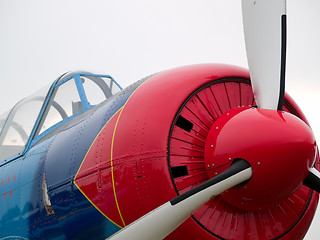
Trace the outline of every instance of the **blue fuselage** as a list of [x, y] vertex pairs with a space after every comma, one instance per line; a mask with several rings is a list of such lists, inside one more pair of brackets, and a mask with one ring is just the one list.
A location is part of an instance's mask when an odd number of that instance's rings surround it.
[[47, 134], [23, 155], [13, 160], [0, 162], [0, 238], [39, 239], [104, 239], [120, 229], [117, 226], [104, 217], [86, 198], [73, 183], [74, 178], [90, 146], [101, 129], [112, 116], [123, 106], [125, 102], [139, 84], [134, 84], [101, 104], [85, 112]]

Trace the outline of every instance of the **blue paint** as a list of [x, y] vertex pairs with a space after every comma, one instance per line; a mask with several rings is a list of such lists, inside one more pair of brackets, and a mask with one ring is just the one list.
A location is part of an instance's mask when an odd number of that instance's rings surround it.
[[[2, 206], [0, 209], [0, 237], [13, 236], [18, 236], [35, 239], [41, 238], [41, 225], [47, 221], [46, 216], [43, 212], [44, 207], [42, 199], [41, 182], [43, 170], [42, 164], [43, 166], [44, 157], [49, 146], [53, 139], [51, 139], [35, 147], [23, 157], [21, 157], [5, 165], [0, 168], [1, 174], [1, 179], [6, 179], [6, 182], [1, 189], [2, 191], [7, 193], [7, 196], [0, 199], [0, 203]], [[9, 194], [12, 189], [12, 195]]]
[[[6, 238], [12, 236], [18, 236], [22, 239], [104, 239], [121, 229], [101, 214], [83, 195], [72, 182], [79, 168], [81, 163], [95, 138], [105, 124], [124, 104], [139, 84], [135, 84], [114, 96], [99, 106], [89, 108], [88, 111], [83, 111], [54, 126], [50, 130], [43, 133], [33, 140], [29, 140], [23, 156], [19, 156], [3, 163], [0, 167], [0, 238]], [[48, 214], [44, 201], [43, 178], [47, 186], [47, 191], [55, 214]], [[53, 84], [48, 94], [49, 98], [58, 84], [62, 84], [58, 79]], [[39, 117], [29, 139], [33, 137], [40, 122]], [[47, 99], [39, 115], [42, 116], [48, 103]], [[49, 133], [53, 136], [43, 141]], [[111, 77], [107, 75], [99, 75], [103, 77]], [[87, 101], [84, 97], [80, 101]]]
[[[122, 88], [111, 76], [107, 75], [101, 75], [85, 73], [75, 73], [68, 77], [64, 79], [64, 75], [62, 76], [54, 82], [49, 92], [46, 100], [42, 109], [39, 117], [37, 121], [30, 137], [26, 149], [28, 149], [34, 145], [44, 136], [58, 128], [68, 122], [72, 120], [94, 106], [90, 105], [86, 96], [81, 79], [81, 76], [88, 76], [108, 78], [111, 79], [122, 91]], [[53, 90], [70, 80], [70, 81], [74, 80], [77, 88], [80, 99], [82, 104], [83, 110], [67, 118], [52, 126], [46, 130], [38, 136], [35, 137], [36, 130], [39, 126], [41, 119], [44, 114], [47, 107], [50, 98], [52, 98]]]
[[79, 94], [82, 104], [84, 110], [88, 110], [91, 106], [89, 103], [87, 98], [85, 92], [83, 85], [81, 81], [80, 74], [76, 74], [75, 76], [74, 74], [74, 77], [77, 89], [79, 93]]
[[[86, 234], [91, 237], [96, 234], [97, 236], [101, 235], [105, 237], [114, 233], [120, 229], [101, 214], [83, 195], [73, 183], [73, 180], [86, 154], [95, 138], [105, 124], [124, 104], [132, 92], [128, 92], [106, 103], [100, 107], [92, 114], [68, 129], [68, 131], [62, 131], [56, 136], [55, 140], [51, 145], [47, 155], [46, 166], [46, 173], [48, 190], [51, 201], [59, 222], [67, 237], [75, 236], [79, 233]], [[65, 219], [65, 216], [71, 215], [74, 217]], [[84, 228], [86, 229], [86, 233], [81, 230]], [[57, 168], [57, 166], [63, 166], [63, 168]]]
[[[86, 111], [92, 107], [89, 103], [86, 96], [80, 77], [81, 76], [92, 76], [97, 77], [108, 78], [119, 87], [120, 91], [124, 89], [109, 75], [103, 75], [87, 73], [78, 72], [69, 76], [66, 74], [61, 75], [58, 79], [54, 81], [54, 82], [50, 88], [39, 115], [33, 128], [27, 143], [24, 151], [10, 159], [14, 159], [18, 157], [22, 154], [27, 151], [40, 139], [45, 135], [67, 122], [71, 120], [76, 116]], [[54, 96], [52, 96], [55, 89], [64, 83], [72, 79], [74, 78], [80, 98], [83, 106], [83, 110], [76, 114], [56, 124], [48, 129], [40, 136], [35, 136], [37, 130], [47, 108], [50, 100]]]
[[32, 141], [34, 138], [39, 125], [41, 120], [44, 115], [44, 113], [48, 104], [48, 103], [51, 98], [53, 92], [56, 86], [56, 85], [60, 78], [64, 76], [64, 73], [62, 76], [54, 81], [49, 90], [45, 100], [41, 109], [38, 117], [35, 123], [25, 148], [24, 152], [28, 151], [32, 146]]

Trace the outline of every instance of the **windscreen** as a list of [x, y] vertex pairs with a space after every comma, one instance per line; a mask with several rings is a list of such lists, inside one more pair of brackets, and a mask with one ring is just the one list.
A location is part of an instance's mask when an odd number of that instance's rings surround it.
[[22, 100], [14, 106], [6, 118], [6, 114], [0, 116], [0, 122], [1, 130], [0, 139], [0, 161], [1, 161], [13, 155], [18, 154], [23, 150], [26, 144], [34, 126], [39, 114], [47, 93], [49, 86], [47, 86], [29, 97]]
[[32, 141], [37, 141], [49, 132], [73, 118], [74, 116], [79, 115], [89, 109], [105, 101], [121, 90], [121, 87], [108, 75], [97, 75], [89, 73], [81, 73], [77, 72], [64, 75], [56, 82], [54, 83], [49, 93], [50, 85], [17, 103], [9, 113], [0, 115], [0, 161], [23, 152], [27, 143], [32, 142], [29, 139], [32, 132]]

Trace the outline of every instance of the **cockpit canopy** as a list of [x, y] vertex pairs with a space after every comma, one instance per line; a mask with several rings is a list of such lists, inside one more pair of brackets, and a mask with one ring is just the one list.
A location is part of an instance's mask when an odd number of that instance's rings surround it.
[[118, 83], [110, 75], [100, 75], [83, 72], [75, 72], [62, 75], [52, 84], [36, 92], [32, 95], [22, 100], [15, 105], [10, 112], [0, 115], [0, 162], [6, 159], [10, 160], [22, 154], [37, 142], [44, 136], [59, 126], [90, 109], [109, 98], [122, 89]]

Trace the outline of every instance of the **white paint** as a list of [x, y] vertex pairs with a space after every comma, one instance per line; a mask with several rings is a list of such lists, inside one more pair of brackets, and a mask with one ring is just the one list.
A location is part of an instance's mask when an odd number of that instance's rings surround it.
[[248, 62], [254, 93], [257, 105], [261, 108], [270, 109], [277, 109], [279, 97], [280, 89], [281, 54], [281, 16], [286, 14], [286, 0], [242, 0], [243, 21]]
[[209, 200], [212, 196], [216, 196], [232, 187], [241, 183], [251, 178], [252, 174], [252, 168], [248, 168], [214, 185], [203, 190], [196, 194], [191, 196], [177, 204], [172, 206], [170, 202], [167, 202], [151, 212], [147, 214], [118, 232], [113, 236], [107, 239], [112, 240], [159, 240], [164, 238], [174, 230], [188, 218], [192, 215], [192, 213]]

